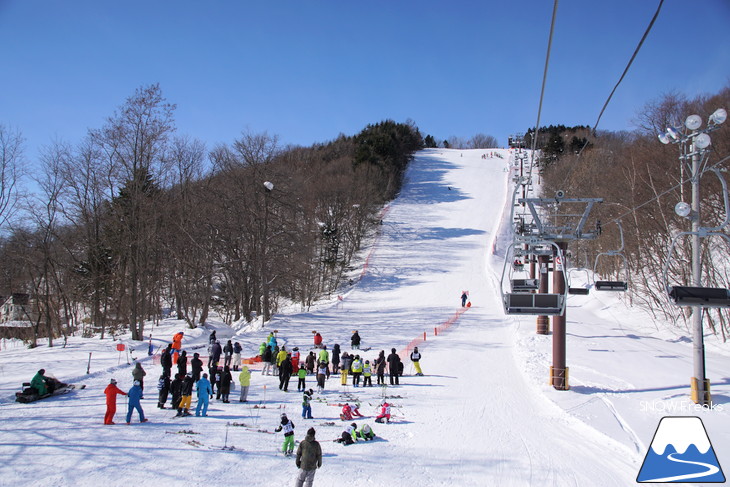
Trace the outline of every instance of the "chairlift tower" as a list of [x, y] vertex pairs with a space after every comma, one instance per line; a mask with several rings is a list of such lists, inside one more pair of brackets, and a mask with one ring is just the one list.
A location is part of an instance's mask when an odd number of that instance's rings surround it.
[[[695, 299], [695, 295], [699, 294], [700, 301], [705, 301], [705, 306], [709, 307], [709, 288], [702, 288], [701, 249], [700, 239], [714, 234], [727, 238], [722, 232], [713, 232], [701, 226], [700, 209], [700, 179], [705, 170], [704, 163], [711, 141], [709, 133], [719, 128], [727, 119], [727, 111], [723, 108], [719, 108], [710, 116], [706, 127], [702, 129], [702, 118], [698, 115], [691, 115], [686, 118], [684, 128], [668, 127], [665, 132], [657, 136], [663, 144], [675, 143], [680, 145], [681, 149], [680, 161], [684, 170], [688, 166], [692, 188], [691, 206], [682, 201], [675, 208], [677, 214], [691, 220], [691, 232], [685, 232], [691, 236], [693, 287], [674, 287], [669, 296], [679, 305], [690, 306], [689, 302]], [[692, 316], [693, 354], [693, 369], [694, 375], [691, 379], [691, 397], [694, 402], [701, 405], [711, 405], [710, 383], [706, 376], [703, 326], [702, 322], [703, 312], [703, 304], [694, 304]], [[727, 206], [727, 188], [721, 176], [725, 196], [726, 210], [726, 220], [722, 226], [710, 230], [722, 229], [728, 223]], [[720, 290], [720, 300], [727, 304], [729, 291], [725, 290], [724, 299]], [[687, 296], [688, 291], [692, 296]]]
[[[569, 242], [577, 240], [589, 240], [597, 238], [600, 234], [598, 226], [592, 230], [587, 229], [588, 218], [594, 206], [604, 200], [600, 198], [566, 198], [564, 191], [558, 191], [554, 198], [522, 198], [517, 201], [528, 208], [533, 221], [525, 229], [530, 235], [516, 235], [517, 241], [521, 239], [551, 242], [554, 247], [552, 255], [553, 267], [553, 293], [567, 298], [566, 274], [564, 256]], [[550, 383], [556, 390], [569, 390], [568, 368], [566, 364], [566, 306], [563, 305], [561, 312], [553, 315], [552, 364], [550, 368]], [[549, 256], [539, 256], [540, 268], [540, 292], [546, 291]], [[537, 334], [548, 334], [548, 315], [539, 315], [537, 321]]]

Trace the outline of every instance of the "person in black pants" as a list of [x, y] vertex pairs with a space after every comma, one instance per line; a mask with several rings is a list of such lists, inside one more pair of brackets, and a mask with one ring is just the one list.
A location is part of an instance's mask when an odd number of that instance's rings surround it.
[[396, 352], [396, 348], [392, 348], [391, 353], [388, 357], [387, 360], [389, 368], [389, 379], [391, 385], [399, 385], [400, 363], [400, 358]]
[[287, 354], [287, 356], [281, 364], [279, 368], [280, 384], [278, 389], [288, 392], [288, 387], [289, 381], [293, 371], [292, 368], [291, 358], [291, 354]]

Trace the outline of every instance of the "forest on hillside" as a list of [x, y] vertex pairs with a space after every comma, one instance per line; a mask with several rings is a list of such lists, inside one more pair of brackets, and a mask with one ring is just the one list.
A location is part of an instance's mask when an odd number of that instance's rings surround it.
[[[700, 116], [706, 129], [711, 114], [718, 108], [730, 109], [730, 86], [715, 94], [689, 98], [676, 94], [667, 94], [639, 110], [635, 122], [637, 129], [630, 132], [599, 132], [594, 135], [589, 127], [544, 127], [539, 132], [538, 147], [544, 149], [539, 161], [543, 195], [553, 195], [560, 189], [570, 197], [596, 197], [605, 199], [594, 211], [596, 218], [602, 222], [602, 234], [600, 238], [571, 245], [572, 266], [596, 269], [602, 276], [630, 280], [629, 298], [633, 304], [647, 309], [658, 319], [670, 321], [682, 327], [688, 326], [691, 313], [702, 308], [679, 308], [669, 303], [664, 285], [691, 285], [691, 266], [690, 238], [678, 238], [674, 257], [667, 263], [668, 250], [672, 240], [678, 233], [690, 231], [690, 221], [677, 215], [674, 210], [676, 203], [691, 201], [690, 156], [680, 161], [680, 144], [664, 144], [657, 138], [671, 126], [682, 131], [687, 117], [696, 114]], [[702, 156], [700, 184], [700, 221], [702, 227], [717, 227], [725, 221], [726, 211], [721, 180], [712, 169], [717, 168], [726, 180], [730, 166], [730, 123], [726, 122], [710, 133], [711, 145]], [[730, 249], [722, 237], [702, 238], [702, 282], [705, 287], [730, 288]], [[725, 340], [730, 336], [730, 326], [727, 310], [704, 308], [705, 321], [710, 331], [719, 335]], [[627, 268], [623, 269], [621, 257], [601, 257], [596, 267], [596, 256], [600, 253], [618, 250], [621, 244], [618, 221], [623, 231]], [[662, 276], [666, 266], [668, 273], [667, 284]], [[727, 235], [727, 227], [721, 230]]]
[[309, 147], [282, 147], [274, 135], [244, 132], [237, 140], [208, 149], [199, 139], [176, 135], [174, 106], [165, 99], [158, 84], [139, 88], [100, 128], [92, 129], [78, 145], [56, 142], [45, 148], [40, 158], [40, 171], [31, 175], [41, 189], [35, 195], [22, 195], [19, 186], [23, 165], [23, 135], [0, 124], [0, 152], [3, 171], [0, 192], [0, 227], [6, 229], [0, 240], [0, 295], [24, 294], [33, 297], [34, 316], [27, 317], [33, 324], [28, 340], [33, 346], [41, 336], [52, 339], [77, 331], [100, 336], [130, 327], [134, 339], [143, 340], [145, 323], [173, 312], [193, 327], [205, 323], [212, 307], [229, 323], [260, 317], [268, 321], [282, 299], [308, 306], [316, 298], [336, 290], [344, 278], [352, 257], [378, 222], [377, 215], [383, 204], [398, 194], [405, 169], [414, 152], [425, 145], [416, 125], [388, 120], [367, 126], [359, 133]]

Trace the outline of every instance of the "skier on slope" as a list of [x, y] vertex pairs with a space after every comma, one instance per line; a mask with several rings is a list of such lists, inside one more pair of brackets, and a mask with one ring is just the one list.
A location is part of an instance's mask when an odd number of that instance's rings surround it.
[[116, 396], [119, 394], [124, 395], [128, 394], [124, 392], [118, 388], [116, 379], [111, 379], [109, 385], [105, 388], [104, 393], [106, 396], [106, 407], [107, 407], [104, 420], [104, 425], [114, 425], [113, 418], [115, 414], [116, 410]]
[[139, 381], [135, 380], [132, 388], [127, 393], [129, 399], [128, 406], [128, 411], [126, 417], [126, 423], [130, 424], [133, 411], [136, 409], [139, 415], [140, 421], [142, 423], [149, 421], [144, 417], [144, 412], [141, 406], [140, 400], [142, 397], [142, 390], [140, 386]]
[[241, 387], [239, 402], [247, 402], [247, 397], [250, 386], [251, 372], [245, 364], [241, 370], [239, 374], [239, 383]]
[[341, 433], [341, 437], [335, 440], [336, 442], [341, 443], [345, 445], [350, 445], [354, 443], [358, 440], [357, 435], [357, 423], [353, 423]]
[[313, 393], [313, 389], [309, 389], [304, 391], [303, 395], [302, 408], [302, 419], [313, 419], [311, 411], [312, 411], [311, 405], [311, 401]]
[[354, 349], [359, 349], [360, 347], [361, 339], [357, 330], [356, 329], [351, 337], [351, 348]]
[[171, 383], [170, 378], [163, 373], [158, 380], [158, 385], [157, 387], [159, 392], [158, 397], [158, 408], [165, 409], [164, 405], [167, 400], [169, 393]]
[[414, 347], [414, 349], [410, 355], [410, 358], [413, 364], [416, 371], [416, 376], [421, 376], [425, 375], [422, 372], [420, 365], [421, 354], [418, 350], [418, 347]]
[[280, 425], [275, 429], [275, 432], [284, 431], [284, 440], [282, 446], [282, 453], [288, 456], [292, 454], [294, 447], [295, 442], [294, 437], [294, 430], [295, 426], [293, 422], [287, 418], [286, 414], [282, 412]]
[[207, 411], [209, 404], [210, 397], [212, 396], [212, 387], [210, 382], [208, 379], [208, 374], [204, 373], [201, 379], [197, 383], [197, 403], [195, 416], [207, 416]]

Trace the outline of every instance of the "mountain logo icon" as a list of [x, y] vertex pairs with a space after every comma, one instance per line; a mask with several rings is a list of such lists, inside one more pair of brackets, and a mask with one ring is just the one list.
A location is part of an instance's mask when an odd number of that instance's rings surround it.
[[711, 483], [724, 483], [726, 480], [701, 419], [697, 417], [664, 417], [660, 421], [636, 480], [639, 483], [647, 482], [660, 483], [685, 482], [695, 481]]

